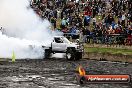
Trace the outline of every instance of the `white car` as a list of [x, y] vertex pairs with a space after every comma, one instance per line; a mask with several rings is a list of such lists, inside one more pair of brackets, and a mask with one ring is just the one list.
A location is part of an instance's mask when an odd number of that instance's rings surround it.
[[49, 58], [52, 52], [53, 54], [56, 53], [66, 53], [66, 56], [67, 60], [78, 60], [82, 58], [83, 48], [83, 46], [81, 44], [77, 43], [73, 43], [69, 41], [66, 37], [62, 36], [54, 36], [53, 41], [52, 41], [50, 46], [48, 47], [44, 47], [45, 51], [45, 58]]

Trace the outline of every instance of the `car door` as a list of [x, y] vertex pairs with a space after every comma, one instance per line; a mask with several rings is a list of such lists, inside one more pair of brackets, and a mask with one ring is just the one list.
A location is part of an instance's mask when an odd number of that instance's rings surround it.
[[64, 43], [62, 38], [60, 37], [54, 37], [54, 39], [52, 45], [52, 51], [65, 51], [66, 49], [66, 43]]

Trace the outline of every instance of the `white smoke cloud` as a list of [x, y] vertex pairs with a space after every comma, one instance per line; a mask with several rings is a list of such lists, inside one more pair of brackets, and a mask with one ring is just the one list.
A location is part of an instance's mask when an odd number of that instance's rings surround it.
[[[17, 58], [39, 58], [43, 56], [43, 51], [41, 47], [39, 47], [39, 46], [33, 49], [27, 45], [33, 44], [38, 45], [42, 44], [46, 45], [46, 44], [50, 43], [51, 40], [53, 35], [52, 36], [52, 32], [49, 30], [50, 24], [50, 22], [46, 20], [41, 20], [30, 7], [29, 4], [30, 4], [29, 0], [0, 0], [0, 26], [4, 28], [4, 29], [3, 33], [6, 35], [2, 35], [2, 33], [0, 33], [0, 57], [4, 57], [4, 58], [8, 57], [10, 58], [13, 51], [15, 52]], [[55, 34], [54, 32], [53, 34]]]
[[[40, 45], [39, 47], [39, 43], [35, 41], [31, 41], [23, 39], [21, 40], [17, 38], [11, 37], [7, 37], [7, 36], [2, 34], [2, 32], [0, 32], [0, 58], [11, 58], [14, 51], [16, 57], [20, 59], [25, 58], [43, 58], [43, 54], [44, 52], [42, 48], [41, 47]], [[34, 46], [28, 46], [32, 44], [35, 44], [35, 48]]]
[[32, 40], [42, 41], [47, 39], [47, 37], [51, 37], [51, 35], [49, 34], [47, 29], [49, 29], [50, 23], [46, 20], [42, 21], [34, 12], [29, 6], [29, 0], [2, 0], [4, 1], [0, 1], [0, 25], [6, 29], [6, 34], [9, 36], [15, 37], [24, 38]]

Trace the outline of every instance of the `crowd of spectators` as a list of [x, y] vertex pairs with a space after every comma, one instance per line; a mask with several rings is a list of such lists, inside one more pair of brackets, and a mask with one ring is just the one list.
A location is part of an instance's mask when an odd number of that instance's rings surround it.
[[47, 19], [50, 21], [54, 28], [54, 30], [59, 30], [69, 35], [74, 39], [80, 38], [83, 42], [90, 43], [91, 41], [95, 43], [116, 43], [114, 42], [121, 44], [132, 44], [132, 0], [31, 0], [31, 6], [38, 15], [43, 19]]

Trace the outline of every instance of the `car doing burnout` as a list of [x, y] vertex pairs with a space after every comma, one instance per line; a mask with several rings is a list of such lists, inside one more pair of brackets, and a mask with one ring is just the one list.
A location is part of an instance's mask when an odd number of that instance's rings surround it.
[[82, 44], [78, 42], [77, 44], [77, 42], [75, 43], [70, 42], [66, 37], [62, 36], [55, 36], [54, 35], [53, 40], [50, 45], [51, 46], [48, 46], [44, 47], [45, 51], [44, 55], [45, 53], [44, 57], [45, 55], [45, 58], [49, 58], [52, 52], [54, 54], [57, 53], [66, 53], [66, 59], [69, 60], [78, 60], [82, 58], [83, 50], [83, 45]]

